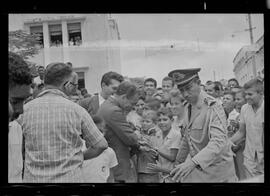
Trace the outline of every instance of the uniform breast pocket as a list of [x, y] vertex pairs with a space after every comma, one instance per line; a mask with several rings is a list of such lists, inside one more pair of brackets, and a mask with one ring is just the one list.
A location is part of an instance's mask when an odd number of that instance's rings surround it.
[[200, 123], [195, 123], [192, 125], [190, 135], [192, 138], [193, 139], [196, 141], [200, 141], [203, 135], [203, 123], [198, 122]]

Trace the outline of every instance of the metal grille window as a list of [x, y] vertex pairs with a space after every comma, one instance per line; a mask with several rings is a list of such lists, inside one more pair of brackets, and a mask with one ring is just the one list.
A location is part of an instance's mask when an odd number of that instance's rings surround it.
[[39, 26], [31, 26], [30, 28], [30, 32], [31, 34], [35, 34], [39, 36], [39, 42], [42, 47], [44, 46], [43, 33], [43, 26], [41, 25]]
[[75, 46], [73, 45], [77, 46], [81, 45], [82, 41], [81, 30], [81, 23], [79, 22], [75, 23], [68, 23], [67, 26], [68, 31], [69, 45], [71, 46]]
[[62, 39], [62, 28], [61, 24], [57, 24], [53, 25], [49, 25], [49, 29], [50, 41], [50, 46], [61, 46], [63, 42]]

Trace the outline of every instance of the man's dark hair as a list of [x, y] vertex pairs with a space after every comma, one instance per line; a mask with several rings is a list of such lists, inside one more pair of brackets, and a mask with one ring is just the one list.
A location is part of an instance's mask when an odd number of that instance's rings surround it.
[[244, 89], [245, 90], [246, 90], [250, 88], [254, 87], [258, 93], [262, 93], [264, 90], [264, 85], [262, 79], [263, 78], [257, 77], [255, 78], [250, 80], [246, 83], [245, 83], [243, 87]]
[[223, 85], [218, 81], [213, 82], [214, 84], [214, 90], [217, 91], [222, 91], [223, 89]]
[[146, 82], [150, 82], [154, 83], [155, 89], [157, 86], [157, 81], [155, 79], [151, 78], [147, 78], [146, 80], [145, 78], [144, 84], [145, 86]]
[[213, 81], [209, 80], [204, 84], [209, 85], [213, 83]]
[[72, 63], [70, 62], [65, 63], [72, 68]]
[[162, 81], [172, 81], [172, 86], [174, 86], [174, 82], [173, 78], [172, 78], [168, 76], [164, 77]]
[[171, 119], [173, 119], [173, 115], [172, 111], [168, 108], [167, 107], [163, 107], [159, 109], [157, 113], [158, 117], [160, 117], [162, 115], [167, 116]]
[[9, 88], [11, 88], [17, 85], [30, 85], [32, 82], [32, 76], [30, 72], [30, 69], [28, 65], [23, 59], [23, 58], [16, 54], [12, 52], [9, 52]]
[[131, 83], [127, 81], [124, 81], [123, 83], [122, 81], [118, 87], [117, 92], [116, 90], [116, 95], [123, 95], [125, 94], [128, 100], [129, 99], [133, 97], [137, 94], [139, 93], [139, 92], [134, 84]]
[[71, 76], [72, 72], [72, 68], [66, 64], [65, 63], [61, 63], [57, 62], [56, 63], [52, 63], [47, 66], [45, 73], [44, 83], [48, 85], [51, 85], [58, 86], [67, 78]]
[[160, 87], [158, 87], [157, 90], [162, 90], [162, 88]]
[[119, 81], [120, 83], [124, 81], [124, 77], [118, 73], [110, 71], [110, 72], [105, 73], [102, 77], [101, 82], [101, 86], [102, 84], [103, 83], [108, 86], [109, 85], [110, 85], [112, 79]]
[[239, 84], [236, 78], [232, 78], [228, 80], [228, 84], [230, 81], [234, 81], [238, 84], [236, 85], [239, 86]]
[[146, 107], [147, 107], [152, 110], [156, 111], [160, 109], [161, 107], [161, 101], [158, 99], [154, 97], [152, 97], [145, 100]]
[[39, 70], [41, 68], [45, 70], [46, 69], [42, 66], [38, 66], [37, 70]]
[[223, 96], [226, 95], [230, 95], [234, 98], [232, 99], [235, 100], [235, 93], [230, 90], [226, 90], [228, 91], [225, 91]]

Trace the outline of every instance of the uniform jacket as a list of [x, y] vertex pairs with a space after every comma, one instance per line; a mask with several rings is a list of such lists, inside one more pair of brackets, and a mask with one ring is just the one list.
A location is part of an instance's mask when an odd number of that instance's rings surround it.
[[97, 114], [105, 120], [107, 132], [106, 131], [105, 138], [107, 139], [109, 147], [110, 147], [115, 151], [119, 164], [114, 169], [114, 174], [115, 180], [122, 180], [127, 181], [129, 178], [129, 173], [131, 169], [130, 158], [130, 152], [129, 148], [136, 148], [139, 146], [138, 141], [138, 136], [134, 132], [130, 125], [126, 120], [126, 114], [120, 107], [117, 101], [114, 97], [109, 97], [100, 107]]
[[[191, 158], [198, 165], [186, 178], [181, 181], [186, 182], [224, 182], [235, 178], [235, 171], [233, 159], [233, 155], [230, 144], [229, 145], [227, 134], [227, 124], [225, 112], [221, 105], [212, 97], [201, 91], [197, 104], [191, 109], [189, 103], [186, 108], [186, 114], [184, 120], [184, 136], [177, 157], [177, 162], [181, 163], [185, 161], [189, 153]], [[189, 120], [189, 113], [191, 113], [191, 116]]]
[[99, 108], [99, 99], [98, 94], [93, 95], [95, 96], [85, 98], [79, 101], [78, 104], [87, 110], [90, 115], [92, 116], [96, 114]]

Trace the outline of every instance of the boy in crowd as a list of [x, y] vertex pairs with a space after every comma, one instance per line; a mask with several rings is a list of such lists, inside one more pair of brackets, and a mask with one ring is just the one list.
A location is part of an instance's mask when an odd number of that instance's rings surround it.
[[228, 120], [229, 115], [233, 110], [235, 106], [235, 102], [234, 101], [235, 97], [235, 93], [234, 93], [231, 91], [226, 91], [225, 93], [224, 91], [223, 102], [223, 107], [227, 118]]
[[153, 148], [157, 147], [156, 141], [157, 141], [156, 137], [156, 133], [161, 130], [159, 130], [156, 125], [157, 119], [157, 115], [155, 111], [151, 110], [148, 110], [143, 112], [142, 119], [142, 127], [140, 131], [140, 140], [149, 144], [150, 148], [148, 146], [142, 146], [140, 147], [140, 151], [137, 156], [138, 156], [138, 162], [137, 166], [138, 166], [137, 170], [138, 174], [138, 182], [147, 183], [158, 183], [159, 181], [159, 175], [155, 173], [150, 173], [147, 169], [147, 164], [150, 163], [156, 163], [156, 157], [151, 156], [150, 152], [149, 151], [151, 147]]
[[[158, 126], [161, 131], [157, 132], [156, 137], [157, 137], [157, 141], [156, 143], [158, 147], [149, 151], [152, 155], [158, 159], [158, 165], [169, 170], [173, 169], [177, 154], [179, 149], [181, 136], [179, 131], [173, 129], [172, 126], [173, 119], [173, 115], [169, 108], [162, 108], [157, 112], [158, 118]], [[164, 173], [160, 173], [160, 182], [172, 182], [172, 180], [167, 176]], [[149, 166], [151, 167], [151, 163]]]
[[[230, 120], [229, 124], [228, 133], [232, 133], [228, 136], [231, 137], [238, 131], [239, 131], [239, 123], [240, 119], [239, 117], [241, 109], [244, 104], [246, 104], [245, 93], [244, 89], [242, 89], [235, 94], [235, 109], [238, 115], [237, 116], [235, 120], [234, 119]], [[245, 173], [243, 162], [244, 156], [243, 158], [243, 153], [245, 145], [245, 138], [243, 138], [243, 139], [239, 141], [239, 143], [232, 148], [233, 152], [237, 155], [234, 158], [236, 172], [236, 176], [237, 174], [239, 180], [243, 180], [246, 178]]]
[[[116, 155], [113, 149], [109, 147], [107, 149], [103, 151], [103, 153], [99, 155], [99, 156], [89, 160], [84, 161], [83, 165], [85, 177], [87, 183], [99, 183], [114, 182], [114, 179], [113, 172], [112, 168], [118, 165], [118, 163]], [[93, 120], [99, 130], [105, 135], [106, 132], [104, 120], [100, 117], [95, 115], [94, 117], [93, 115]]]
[[157, 81], [155, 79], [151, 78], [147, 78], [144, 82], [144, 90], [146, 94], [146, 100], [148, 100], [148, 99], [153, 97], [153, 96], [156, 92], [157, 85]]
[[172, 90], [174, 86], [174, 82], [172, 78], [168, 76], [167, 76], [163, 78], [162, 83], [163, 96], [163, 102], [165, 102], [164, 106], [165, 105], [166, 107], [166, 102], [167, 104], [170, 96], [170, 94], [169, 94], [171, 90]]
[[262, 80], [260, 78], [256, 78], [251, 80], [244, 85], [244, 88], [246, 96], [247, 104], [243, 105], [241, 109], [240, 116], [239, 131], [237, 131], [235, 135], [230, 139], [235, 145], [244, 138], [246, 139], [245, 144], [245, 148], [243, 154], [244, 154], [244, 158], [245, 174], [247, 178], [255, 177], [255, 176], [264, 174], [264, 98], [263, 94], [264, 89]]

